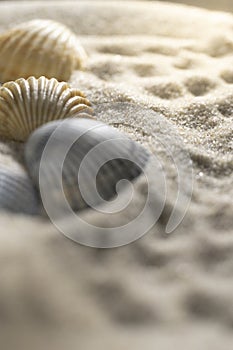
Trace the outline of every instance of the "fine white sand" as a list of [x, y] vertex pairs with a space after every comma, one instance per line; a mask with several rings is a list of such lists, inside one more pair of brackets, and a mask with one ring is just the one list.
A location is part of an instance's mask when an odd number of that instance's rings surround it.
[[[80, 246], [60, 235], [53, 225], [45, 220], [1, 213], [0, 220], [0, 329], [1, 348], [6, 349], [110, 349], [190, 349], [232, 349], [233, 307], [233, 136], [233, 17], [229, 14], [216, 12], [166, 3], [85, 1], [52, 3], [32, 2], [22, 4], [14, 2], [0, 4], [0, 29], [4, 30], [14, 24], [33, 18], [51, 18], [65, 23], [77, 33], [89, 56], [85, 72], [75, 71], [69, 82], [84, 91], [97, 110], [100, 103], [112, 102], [131, 103], [135, 106], [148, 108], [160, 114], [149, 117], [141, 111], [141, 119], [129, 111], [120, 117], [114, 110], [110, 113], [97, 113], [98, 117], [126, 132], [160, 157], [167, 177], [167, 194], [165, 208], [158, 224], [144, 237], [131, 245], [112, 250], [97, 250]], [[185, 153], [189, 152], [193, 165], [194, 180], [192, 201], [183, 223], [171, 234], [165, 234], [165, 228], [175, 197], [177, 186], [175, 171], [162, 146], [160, 140], [174, 153], [180, 155], [179, 160], [185, 175], [186, 163]], [[0, 161], [13, 167], [22, 162], [21, 152], [24, 145], [0, 142]], [[85, 215], [91, 220], [107, 226], [109, 218], [99, 217], [90, 211]], [[144, 198], [143, 183], [138, 183], [135, 212]], [[122, 224], [132, 213], [132, 206], [115, 219], [115, 224]], [[150, 174], [157, 197], [156, 174]], [[178, 131], [182, 143], [177, 136]]]

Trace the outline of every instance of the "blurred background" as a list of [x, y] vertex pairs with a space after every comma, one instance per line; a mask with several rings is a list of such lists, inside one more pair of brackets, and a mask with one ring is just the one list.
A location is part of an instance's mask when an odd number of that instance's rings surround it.
[[[209, 9], [213, 10], [217, 10], [228, 11], [233, 12], [233, 0], [166, 0], [166, 1], [167, 2], [171, 2], [185, 4], [200, 7]], [[155, 1], [155, 0], [135, 0], [138, 1]], [[65, 0], [56, 0], [57, 2], [62, 1], [67, 1]], [[72, 0], [75, 1], [87, 1], [85, 0]], [[112, 0], [100, 0], [103, 1], [114, 1]], [[157, 0], [156, 1], [160, 1], [164, 2], [165, 0]], [[0, 0], [0, 1], [7, 2], [6, 0]], [[96, 0], [87, 0], [90, 1], [98, 1]], [[7, 0], [10, 1], [17, 1], [15, 0]], [[49, 0], [45, 0], [43, 1], [47, 1]], [[39, 0], [34, 0], [37, 1]], [[117, 1], [119, 0], [114, 0]]]
[[[170, 2], [173, 2], [186, 4], [195, 6], [202, 7], [214, 10], [233, 11], [233, 0], [170, 0]], [[164, 0], [159, 0], [162, 1]]]
[[[172, 2], [185, 4], [194, 6], [206, 8], [214, 10], [218, 10], [227, 11], [233, 12], [233, 0], [169, 0], [171, 1], [167, 0], [165, 1], [168, 2]], [[156, 0], [158, 1], [162, 1], [164, 2], [165, 0]], [[78, 1], [86, 1], [84, 0], [75, 0]], [[59, 1], [66, 1], [64, 0], [56, 0]], [[104, 0], [107, 1], [113, 1], [111, 0]], [[149, 1], [155, 1], [153, 0], [146, 0]], [[0, 1], [4, 1], [5, 0], [0, 0]], [[11, 0], [9, 1], [13, 1], [15, 0]], [[93, 0], [91, 1], [95, 1], [97, 0]], [[46, 1], [48, 0], [43, 0]]]

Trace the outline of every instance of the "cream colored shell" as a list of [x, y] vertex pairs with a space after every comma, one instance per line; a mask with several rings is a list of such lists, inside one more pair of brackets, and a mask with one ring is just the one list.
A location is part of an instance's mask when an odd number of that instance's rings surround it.
[[84, 116], [86, 117], [93, 118], [90, 103], [78, 89], [72, 88], [65, 82], [58, 82], [55, 78], [49, 79], [41, 76], [38, 80], [34, 77], [30, 77], [26, 80], [22, 78], [15, 81], [7, 82], [0, 87], [0, 135], [9, 139], [20, 141], [25, 141], [33, 130], [39, 126], [53, 120]]
[[60, 81], [67, 81], [74, 69], [81, 68], [86, 59], [86, 55], [75, 34], [70, 31], [66, 26], [51, 20], [43, 20], [39, 19], [23, 23], [0, 35], [0, 81], [4, 82], [17, 79], [22, 77], [27, 79], [30, 75], [38, 78], [43, 75], [49, 78], [54, 77]]

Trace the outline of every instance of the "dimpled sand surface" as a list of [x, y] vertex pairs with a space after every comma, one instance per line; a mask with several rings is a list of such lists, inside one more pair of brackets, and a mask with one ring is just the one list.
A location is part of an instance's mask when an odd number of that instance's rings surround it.
[[[46, 220], [14, 215], [0, 214], [0, 336], [2, 349], [30, 348], [37, 349], [151, 349], [232, 349], [233, 307], [233, 92], [233, 21], [232, 15], [166, 3], [100, 2], [85, 2], [68, 3], [1, 3], [0, 8], [0, 29], [4, 30], [14, 24], [36, 17], [56, 19], [68, 25], [77, 33], [89, 56], [85, 72], [75, 71], [70, 82], [84, 91], [97, 110], [100, 103], [107, 102], [128, 103], [139, 109], [137, 119], [129, 105], [125, 104], [120, 117], [114, 108], [111, 113], [97, 113], [99, 118], [119, 128], [160, 156], [163, 162], [167, 178], [167, 195], [164, 211], [157, 225], [144, 237], [131, 245], [112, 250], [99, 250], [83, 247], [65, 238]], [[190, 207], [182, 224], [171, 235], [164, 232], [175, 197], [177, 183], [174, 168], [157, 139], [162, 140], [173, 153], [180, 155], [179, 162], [185, 166], [185, 152], [189, 152], [193, 165], [193, 195]], [[22, 144], [0, 142], [1, 162], [15, 168], [22, 162]], [[135, 212], [145, 196], [143, 181], [138, 184]], [[115, 219], [115, 225], [123, 223], [132, 212], [127, 210]], [[85, 216], [107, 224], [108, 218], [98, 218], [90, 211]], [[156, 190], [156, 174], [149, 173]], [[149, 114], [143, 112], [142, 107], [152, 109]]]

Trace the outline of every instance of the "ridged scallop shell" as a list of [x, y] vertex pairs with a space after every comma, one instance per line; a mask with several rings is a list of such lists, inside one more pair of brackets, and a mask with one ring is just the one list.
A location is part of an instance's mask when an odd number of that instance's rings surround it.
[[0, 166], [0, 209], [11, 212], [32, 215], [37, 215], [39, 212], [39, 199], [38, 194], [34, 188], [32, 183], [26, 173], [13, 171], [8, 168], [4, 166]]
[[[59, 182], [62, 177], [63, 187], [66, 197], [73, 210], [81, 210], [91, 205], [97, 205], [102, 202], [102, 198], [106, 201], [114, 197], [117, 191], [116, 186], [120, 180], [132, 180], [139, 176], [147, 161], [149, 156], [148, 152], [139, 144], [119, 132], [115, 129], [107, 125], [97, 121], [88, 119], [67, 119], [63, 121], [51, 122], [37, 129], [30, 137], [25, 148], [25, 158], [27, 167], [32, 179], [38, 188], [55, 199], [55, 204], [65, 199], [59, 188]], [[46, 145], [49, 149], [46, 160], [41, 163], [42, 155]], [[82, 168], [82, 191], [80, 191], [80, 178], [78, 178], [78, 172]], [[69, 150], [63, 164], [62, 155], [68, 144]], [[93, 190], [95, 186], [100, 197], [97, 198]], [[60, 163], [63, 165], [62, 172], [62, 176], [59, 172]], [[85, 191], [88, 201], [84, 200], [82, 195]], [[96, 171], [97, 176], [94, 180], [92, 176]], [[52, 143], [50, 143], [52, 134]]]
[[18, 25], [6, 32], [0, 35], [0, 81], [4, 82], [17, 79], [21, 77], [27, 78], [31, 76], [39, 77], [43, 75], [49, 78], [54, 77], [61, 81], [67, 81], [74, 69], [78, 69], [82, 67], [83, 63], [86, 59], [86, 55], [75, 34], [70, 31], [67, 27], [62, 24], [49, 20], [38, 19], [27, 22]]
[[77, 117], [80, 115], [92, 118], [92, 110], [90, 107], [90, 103], [78, 89], [72, 88], [65, 82], [59, 82], [55, 79], [48, 79], [44, 77], [37, 78], [31, 77], [26, 80], [22, 78], [15, 81], [5, 83], [0, 88], [0, 135], [17, 141], [25, 141], [31, 132], [38, 127], [52, 120], [61, 119], [72, 117]]

